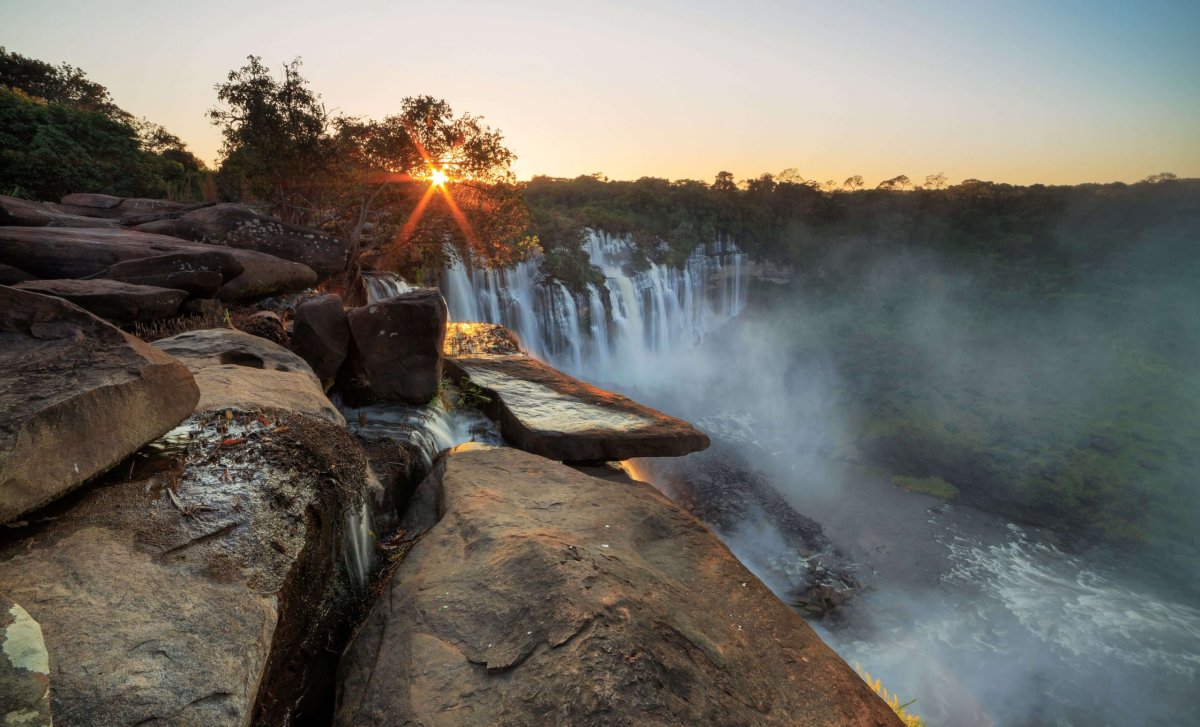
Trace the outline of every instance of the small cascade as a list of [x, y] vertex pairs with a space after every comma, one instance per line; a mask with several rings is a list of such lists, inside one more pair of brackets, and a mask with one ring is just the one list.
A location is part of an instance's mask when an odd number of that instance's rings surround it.
[[363, 280], [368, 294], [368, 303], [374, 303], [415, 289], [401, 278], [391, 273], [371, 271], [363, 273]]
[[739, 314], [745, 305], [744, 255], [727, 239], [697, 248], [680, 268], [651, 263], [648, 270], [634, 271], [630, 263], [634, 247], [628, 238], [589, 230], [586, 247], [590, 262], [606, 277], [602, 286], [589, 284], [583, 293], [575, 293], [560, 281], [543, 281], [538, 260], [530, 260], [503, 270], [483, 269], [469, 270], [459, 261], [446, 270], [441, 285], [453, 320], [499, 323], [513, 330], [527, 351], [563, 370], [592, 380], [636, 383], [655, 370], [654, 362], [664, 355], [694, 347], [720, 322]]
[[376, 540], [371, 509], [369, 503], [365, 501], [357, 508], [348, 510], [343, 541], [343, 560], [352, 585], [360, 592], [364, 590], [376, 563], [375, 550]]

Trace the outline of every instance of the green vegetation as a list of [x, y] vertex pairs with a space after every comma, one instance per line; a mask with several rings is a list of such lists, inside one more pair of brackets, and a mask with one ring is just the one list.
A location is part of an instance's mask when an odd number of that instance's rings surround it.
[[179, 139], [154, 123], [137, 119], [115, 105], [106, 88], [88, 79], [82, 70], [66, 65], [55, 66], [0, 49], [0, 193], [32, 198], [56, 200], [69, 193], [85, 191], [127, 196], [164, 197], [183, 200], [200, 200], [206, 181], [205, 167]]
[[892, 477], [892, 483], [897, 486], [910, 491], [926, 494], [949, 500], [955, 498], [958, 494], [958, 489], [938, 476], [923, 478], [896, 475]]

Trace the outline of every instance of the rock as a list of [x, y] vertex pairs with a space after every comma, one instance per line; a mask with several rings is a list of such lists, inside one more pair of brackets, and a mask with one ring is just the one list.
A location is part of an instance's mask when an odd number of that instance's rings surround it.
[[798, 615], [773, 596], [709, 531], [647, 484], [599, 480], [520, 450], [464, 445], [445, 456], [421, 486], [413, 510], [426, 512], [436, 521], [403, 561], [347, 650], [339, 668], [339, 690], [335, 725], [451, 724], [456, 725], [900, 725], [898, 718]]
[[0, 593], [0, 724], [34, 727], [51, 727], [50, 673], [48, 656], [40, 626], [23, 608]]
[[200, 395], [190, 372], [175, 359], [61, 299], [0, 286], [0, 523], [7, 522], [59, 497], [121, 461], [139, 447], [170, 430], [191, 413]]
[[319, 723], [322, 703], [331, 692], [333, 664], [348, 636], [348, 621], [358, 590], [343, 567], [347, 548], [345, 525], [361, 502], [366, 470], [355, 444], [342, 428], [303, 414], [267, 411], [226, 418], [223, 412], [201, 413], [186, 421], [187, 436], [157, 442], [160, 454], [139, 453], [73, 502], [55, 506], [52, 517], [8, 531], [0, 549], [0, 584], [41, 623], [51, 658], [54, 720], [57, 727], [163, 724], [182, 726]]
[[244, 271], [244, 267], [234, 254], [225, 251], [213, 250], [201, 252], [183, 252], [129, 260], [115, 264], [104, 270], [87, 277], [116, 280], [137, 284], [180, 289], [201, 297], [213, 297], [225, 283], [235, 278]]
[[447, 328], [447, 333], [444, 348], [445, 355], [450, 357], [501, 354], [511, 354], [522, 353], [519, 343], [514, 334], [502, 325], [478, 322], [449, 322]]
[[288, 224], [260, 215], [241, 205], [233, 204], [219, 204], [183, 214], [178, 219], [162, 220], [139, 225], [137, 230], [260, 252], [306, 265], [322, 276], [328, 276], [345, 270], [348, 246], [338, 239], [314, 229]]
[[32, 292], [60, 297], [73, 303], [99, 317], [120, 323], [143, 322], [173, 316], [187, 295], [187, 291], [154, 287], [104, 279], [85, 280], [71, 279], [29, 281], [16, 284], [15, 288]]
[[224, 305], [220, 300], [200, 298], [192, 298], [184, 301], [179, 310], [180, 315], [197, 315], [216, 320], [222, 319], [226, 309]]
[[446, 368], [455, 384], [466, 378], [483, 389], [490, 401], [483, 406], [488, 415], [499, 421], [504, 438], [523, 450], [561, 461], [622, 460], [638, 457], [680, 456], [709, 447], [709, 438], [686, 422], [641, 405], [623, 396], [602, 390], [566, 375], [530, 357], [518, 354], [501, 356], [478, 356], [447, 359]]
[[97, 228], [98, 227], [115, 228], [119, 226], [117, 222], [70, 214], [58, 206], [51, 203], [29, 201], [7, 196], [0, 195], [0, 225]]
[[227, 282], [221, 289], [220, 298], [227, 302], [252, 300], [283, 292], [301, 290], [316, 282], [316, 273], [303, 265], [256, 252], [231, 248], [220, 248], [170, 237], [122, 229], [83, 229], [0, 227], [0, 263], [12, 265], [43, 279], [82, 278], [99, 274], [119, 263], [175, 253], [229, 253], [243, 268], [243, 272]]
[[195, 411], [234, 409], [244, 411], [271, 407], [313, 415], [338, 425], [345, 426], [344, 417], [325, 395], [321, 384], [303, 359], [279, 345], [245, 332], [228, 329], [210, 329], [182, 333], [155, 341], [152, 345], [178, 359], [191, 371], [200, 387], [200, 396]]
[[140, 198], [124, 198], [101, 194], [75, 193], [63, 197], [58, 208], [69, 214], [117, 221], [126, 225], [164, 217], [178, 216], [190, 211], [209, 206], [207, 203], [193, 204], [158, 199]]
[[0, 285], [13, 285], [20, 282], [37, 279], [36, 277], [18, 268], [6, 264], [0, 263]]
[[234, 327], [245, 332], [283, 346], [288, 345], [287, 336], [282, 319], [274, 311], [259, 311], [246, 315], [239, 315], [233, 319]]
[[309, 300], [296, 307], [291, 338], [293, 350], [309, 364], [326, 389], [331, 387], [342, 364], [346, 359], [350, 338], [348, 318], [340, 296], [336, 294], [327, 294]]
[[400, 401], [412, 404], [426, 404], [435, 396], [441, 383], [447, 316], [446, 303], [437, 289], [417, 289], [348, 312], [348, 319], [353, 344], [342, 372], [343, 388], [349, 402], [358, 405], [375, 402]]

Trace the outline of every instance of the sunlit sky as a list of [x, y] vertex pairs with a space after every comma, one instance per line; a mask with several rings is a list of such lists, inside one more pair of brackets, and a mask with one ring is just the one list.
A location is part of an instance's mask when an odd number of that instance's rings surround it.
[[500, 129], [519, 158], [515, 170], [522, 179], [537, 174], [565, 176], [601, 172], [616, 180], [648, 176], [708, 179], [724, 168], [740, 179], [789, 168], [820, 181], [862, 174], [870, 183], [902, 173], [916, 179], [942, 171], [953, 181], [974, 177], [1015, 183], [1135, 180], [1160, 171], [1200, 177], [1200, 4], [1197, 0], [948, 2], [776, 2], [500, 0], [441, 2], [176, 1], [0, 0], [0, 46], [51, 62], [69, 61], [109, 88], [120, 107], [165, 125], [209, 163], [217, 159], [220, 136], [204, 115], [215, 102], [214, 85], [253, 53], [273, 67], [300, 55], [306, 76], [330, 108], [350, 115], [380, 117], [396, 112], [403, 96], [432, 94]]

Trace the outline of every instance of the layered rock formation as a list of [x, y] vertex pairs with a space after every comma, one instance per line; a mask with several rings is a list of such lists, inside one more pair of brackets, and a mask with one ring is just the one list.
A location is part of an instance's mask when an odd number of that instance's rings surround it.
[[165, 433], [190, 415], [200, 396], [189, 370], [172, 358], [61, 299], [0, 286], [0, 523], [9, 521], [58, 497], [109, 468], [146, 443]]
[[897, 717], [796, 614], [772, 596], [702, 525], [644, 483], [600, 480], [528, 453], [468, 445], [447, 455], [422, 485], [408, 525], [432, 528], [405, 558], [342, 661], [336, 724], [361, 726], [403, 724], [476, 725], [682, 725], [898, 725]]

